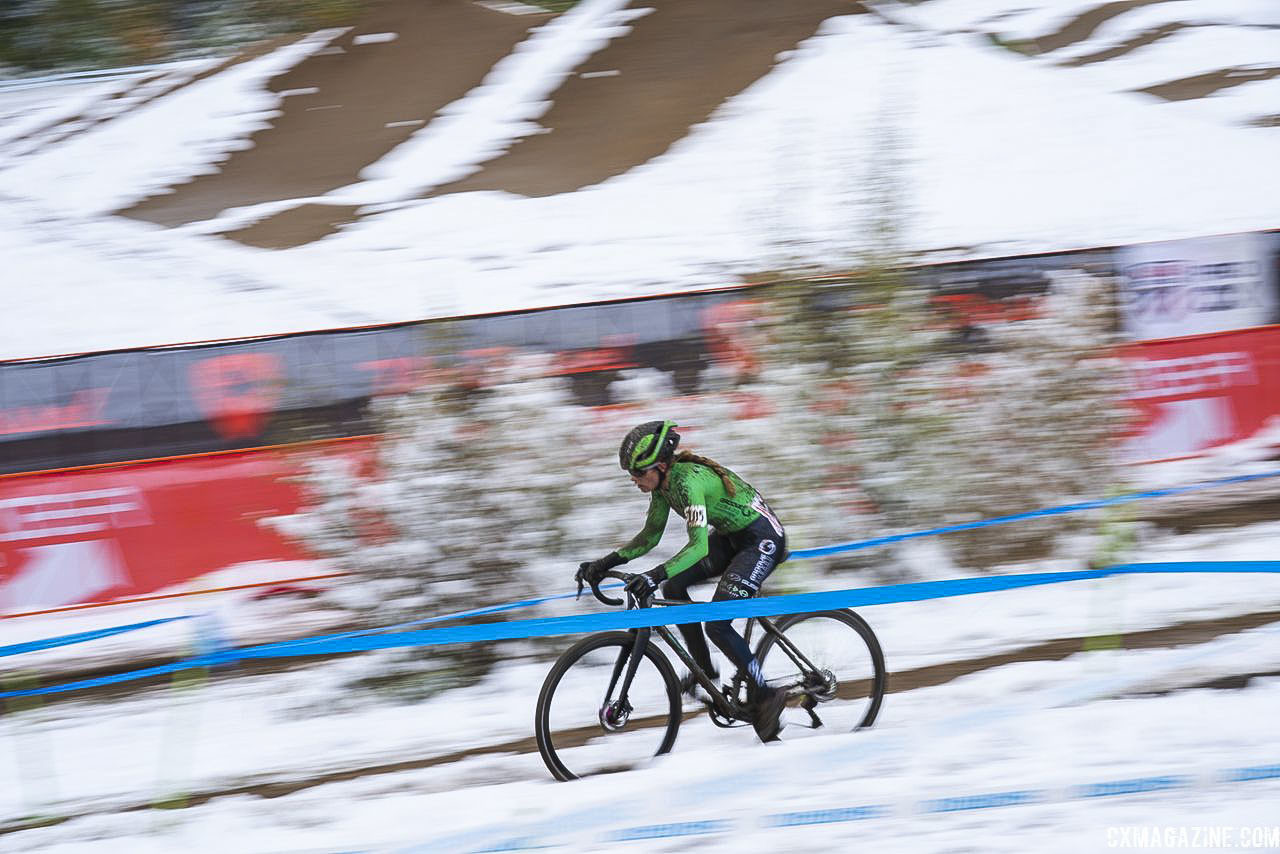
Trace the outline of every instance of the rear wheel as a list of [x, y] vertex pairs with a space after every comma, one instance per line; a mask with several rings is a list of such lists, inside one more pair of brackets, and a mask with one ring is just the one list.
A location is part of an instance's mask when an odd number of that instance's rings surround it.
[[563, 653], [546, 677], [539, 696], [535, 714], [535, 736], [543, 760], [556, 779], [566, 781], [581, 777], [636, 768], [673, 747], [681, 718], [681, 700], [678, 680], [669, 662], [651, 640], [646, 645], [625, 698], [620, 695], [635, 639], [634, 633], [618, 631], [589, 636]]
[[887, 683], [883, 652], [874, 633], [866, 622], [851, 610], [837, 610], [783, 617], [776, 621], [777, 627], [796, 650], [790, 650], [772, 634], [766, 634], [757, 648], [756, 655], [767, 683], [788, 692], [788, 700], [782, 718], [787, 727], [785, 734], [789, 739], [815, 731], [847, 732], [871, 726], [878, 715]]

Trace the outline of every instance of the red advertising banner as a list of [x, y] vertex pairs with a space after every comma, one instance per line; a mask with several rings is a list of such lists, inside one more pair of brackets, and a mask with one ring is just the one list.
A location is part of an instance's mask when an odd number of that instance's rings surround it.
[[1210, 448], [1252, 436], [1280, 413], [1280, 325], [1227, 332], [1130, 344], [1122, 351], [1131, 368], [1131, 402], [1142, 412], [1138, 434], [1127, 442], [1126, 459], [1132, 462], [1156, 461], [1194, 455]]
[[[258, 520], [297, 511], [302, 497], [298, 484], [287, 477], [298, 472], [297, 456], [279, 448], [0, 478], [0, 614], [139, 595], [182, 583], [213, 571], [249, 561], [302, 559], [308, 556]], [[357, 439], [325, 446], [325, 452], [365, 456], [371, 440]]]

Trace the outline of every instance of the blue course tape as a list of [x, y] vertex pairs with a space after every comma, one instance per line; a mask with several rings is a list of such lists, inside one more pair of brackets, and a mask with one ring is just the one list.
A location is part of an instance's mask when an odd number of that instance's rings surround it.
[[[612, 842], [746, 832], [756, 829], [791, 828], [934, 814], [976, 811], [1000, 808], [1141, 795], [1277, 778], [1279, 766], [1227, 769], [1217, 773], [1143, 777], [1050, 788], [1023, 789], [998, 792], [981, 792], [948, 797], [767, 814], [754, 819], [727, 818], [619, 828], [597, 837], [602, 842]], [[553, 819], [540, 825], [525, 829], [523, 833], [477, 849], [466, 845], [458, 837], [434, 841], [404, 851], [469, 850], [486, 852], [542, 849], [564, 846], [566, 833], [579, 833], [571, 819]]]
[[631, 841], [719, 833], [729, 830], [733, 826], [729, 821], [693, 821], [636, 827], [617, 832], [610, 837], [612, 841]]
[[[1127, 494], [1099, 500], [1047, 508], [984, 520], [809, 549], [799, 549], [790, 553], [789, 560], [806, 559], [868, 548], [917, 538], [980, 528], [1033, 518], [1074, 512], [1149, 498], [1169, 496], [1207, 488], [1244, 482], [1280, 475], [1280, 470], [1235, 476], [1178, 487]], [[413, 626], [503, 612], [574, 597], [571, 592], [420, 619], [393, 625], [327, 636], [331, 640], [397, 631]], [[148, 622], [102, 630], [105, 634], [85, 633], [60, 637], [38, 642], [46, 645], [18, 648], [23, 645], [0, 648], [0, 656], [88, 641], [100, 637], [144, 628], [155, 623]]]
[[1280, 764], [1275, 765], [1257, 766], [1235, 769], [1223, 773], [1223, 779], [1227, 782], [1240, 782], [1270, 779], [1280, 779]]
[[1223, 562], [1127, 564], [1095, 570], [980, 577], [766, 597], [748, 600], [718, 602], [429, 629], [388, 634], [332, 635], [258, 645], [190, 658], [166, 665], [35, 689], [0, 693], [0, 699], [65, 692], [103, 686], [191, 668], [215, 666], [239, 660], [357, 652], [381, 649], [518, 639], [748, 617], [771, 616], [932, 599], [1131, 574], [1172, 573], [1280, 573], [1280, 561], [1237, 561]]
[[[351, 632], [346, 636], [356, 636], [384, 632], [401, 630], [413, 626], [464, 618], [480, 616], [528, 607], [552, 601], [577, 598], [582, 594], [570, 592], [529, 599], [431, 617], [424, 618], [388, 626]], [[600, 585], [602, 590], [619, 589], [624, 586], [621, 582]]]
[[1095, 570], [980, 577], [806, 593], [613, 612], [490, 623], [378, 635], [336, 637], [322, 636], [260, 645], [240, 650], [244, 659], [364, 651], [405, 646], [421, 646], [506, 640], [728, 619], [780, 615], [950, 597], [1128, 574], [1171, 573], [1199, 573], [1280, 572], [1280, 561], [1239, 561], [1227, 562], [1126, 564]]
[[943, 813], [976, 810], [1039, 802], [1044, 799], [1044, 793], [1034, 790], [1013, 791], [951, 797], [925, 801], [920, 804], [921, 811], [928, 813]]
[[[557, 600], [575, 598], [576, 593], [564, 593], [425, 618], [394, 625], [325, 636], [332, 640], [401, 630], [413, 626], [464, 618], [487, 615], [531, 606]], [[189, 619], [191, 615], [183, 615], [73, 634], [52, 638], [0, 647], [0, 657], [70, 645], [137, 630], [176, 620]], [[602, 589], [608, 589], [611, 585], [602, 585]]]
[[971, 522], [814, 548], [796, 550], [791, 553], [790, 559], [804, 559], [863, 549], [923, 537], [976, 529], [1030, 519], [1063, 514], [1153, 498], [1170, 496], [1212, 487], [1241, 483], [1280, 475], [1280, 470], [1235, 476], [1183, 486], [1122, 495], [1109, 498], [1047, 508]]
[[[580, 597], [578, 593], [563, 593], [502, 604], [429, 617], [392, 625], [323, 636], [326, 640], [330, 641], [398, 631], [414, 626], [491, 614], [528, 607], [552, 601]], [[620, 583], [601, 585], [601, 589], [619, 588], [624, 586]]]
[[22, 653], [54, 648], [93, 640], [137, 630], [178, 620], [189, 619], [185, 616], [172, 617], [84, 632], [36, 641], [27, 642], [0, 647], [0, 657], [15, 655]]
[[[1192, 788], [1205, 783], [1209, 785], [1277, 778], [1280, 774], [1255, 773], [1280, 766], [1263, 766], [1259, 768], [1228, 769], [1205, 781], [1191, 775], [1158, 776], [1108, 781], [1072, 786], [1065, 789], [1031, 789], [992, 793], [981, 793], [921, 801], [906, 805], [908, 813], [929, 813], [971, 811], [1002, 807], [1132, 795]], [[781, 827], [869, 820], [891, 816], [900, 811], [887, 804], [872, 805], [801, 812], [779, 813], [762, 817], [761, 824], [766, 827]]]
[[481, 616], [527, 607], [555, 600], [573, 598], [578, 594], [565, 593], [463, 611], [429, 617], [392, 625], [352, 631], [337, 634], [320, 636], [311, 640], [316, 640], [322, 637], [328, 641], [332, 641], [398, 631], [414, 626], [470, 617]]
[[850, 807], [782, 813], [766, 816], [763, 820], [765, 826], [785, 827], [867, 820], [885, 817], [892, 814], [892, 807], [885, 805], [866, 805], [868, 806]]
[[1077, 799], [1109, 797], [1191, 787], [1195, 780], [1188, 776], [1164, 776], [1112, 781], [1084, 785], [1076, 787], [1071, 794]]

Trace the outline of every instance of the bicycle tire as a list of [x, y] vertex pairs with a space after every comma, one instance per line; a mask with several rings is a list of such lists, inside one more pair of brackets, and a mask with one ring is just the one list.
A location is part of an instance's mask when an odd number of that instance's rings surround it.
[[[757, 647], [756, 656], [768, 683], [789, 688], [789, 705], [793, 708], [807, 701], [814, 705], [806, 720], [820, 720], [822, 726], [848, 732], [872, 726], [878, 716], [887, 687], [887, 675], [883, 652], [875, 633], [862, 617], [848, 609], [782, 616], [774, 623], [820, 671], [825, 670], [835, 676], [834, 694], [826, 698], [823, 691], [797, 689], [792, 683], [804, 677], [785, 650], [770, 657], [770, 652], [778, 648], [777, 639], [767, 632]], [[840, 661], [819, 660], [825, 656], [835, 657]], [[833, 714], [838, 707], [841, 714]]]
[[[644, 707], [637, 707], [638, 716], [628, 719], [619, 730], [605, 729], [599, 704], [608, 687], [610, 664], [633, 647], [634, 635], [626, 630], [590, 635], [563, 652], [546, 676], [538, 697], [535, 712], [535, 737], [543, 761], [557, 780], [566, 781], [635, 767], [640, 762], [671, 751], [682, 719], [679, 681], [668, 659], [651, 639], [643, 653], [629, 699], [641, 701]], [[625, 750], [617, 750], [622, 736], [631, 736]], [[660, 681], [666, 699], [656, 695]], [[573, 669], [588, 671], [580, 679]], [[565, 685], [565, 677], [572, 674], [571, 685]], [[594, 743], [608, 738], [608, 746]], [[557, 689], [561, 689], [561, 701], [557, 703]], [[635, 696], [636, 691], [644, 691], [644, 697]], [[661, 728], [656, 734], [643, 731]], [[589, 694], [595, 690], [594, 706]]]

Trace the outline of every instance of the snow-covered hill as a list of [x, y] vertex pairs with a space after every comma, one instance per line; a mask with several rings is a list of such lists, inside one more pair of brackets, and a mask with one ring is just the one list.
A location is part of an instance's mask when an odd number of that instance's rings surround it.
[[[212, 168], [296, 96], [266, 90], [267, 81], [329, 45], [338, 33], [320, 33], [171, 90], [76, 132], [28, 136], [60, 117], [107, 114], [120, 81], [66, 90], [50, 87], [38, 113], [29, 90], [8, 93], [22, 105], [0, 129], [0, 246], [7, 260], [0, 325], [0, 357], [18, 357], [517, 308], [725, 284], [785, 261], [839, 265], [864, 247], [862, 198], [876, 128], [889, 121], [905, 136], [911, 248], [957, 255], [1046, 250], [1258, 229], [1280, 225], [1280, 174], [1274, 168], [1280, 128], [1263, 125], [1280, 82], [1266, 70], [1280, 63], [1274, 8], [1262, 2], [1115, 4], [1094, 30], [1077, 23], [1098, 16], [1091, 3], [936, 0], [921, 4], [875, 3], [874, 13], [834, 16], [761, 78], [656, 158], [592, 187], [537, 199], [484, 191], [420, 198], [424, 191], [489, 161], [514, 139], [538, 130], [536, 117], [601, 46], [624, 39], [645, 13], [618, 0], [589, 0], [533, 32], [474, 89], [361, 174], [360, 180], [319, 197], [259, 204], [175, 229], [108, 215], [148, 194]], [[304, 204], [356, 206], [356, 221], [330, 237], [294, 249], [266, 251], [208, 235]], [[1217, 70], [1228, 76], [1204, 97], [1169, 100], [1141, 90]], [[1072, 64], [1171, 23], [1196, 24], [1108, 59]], [[377, 51], [395, 40], [369, 32], [360, 49]], [[606, 70], [588, 72], [601, 83], [623, 78]], [[1025, 43], [1040, 38], [1046, 51], [1027, 56]]]

